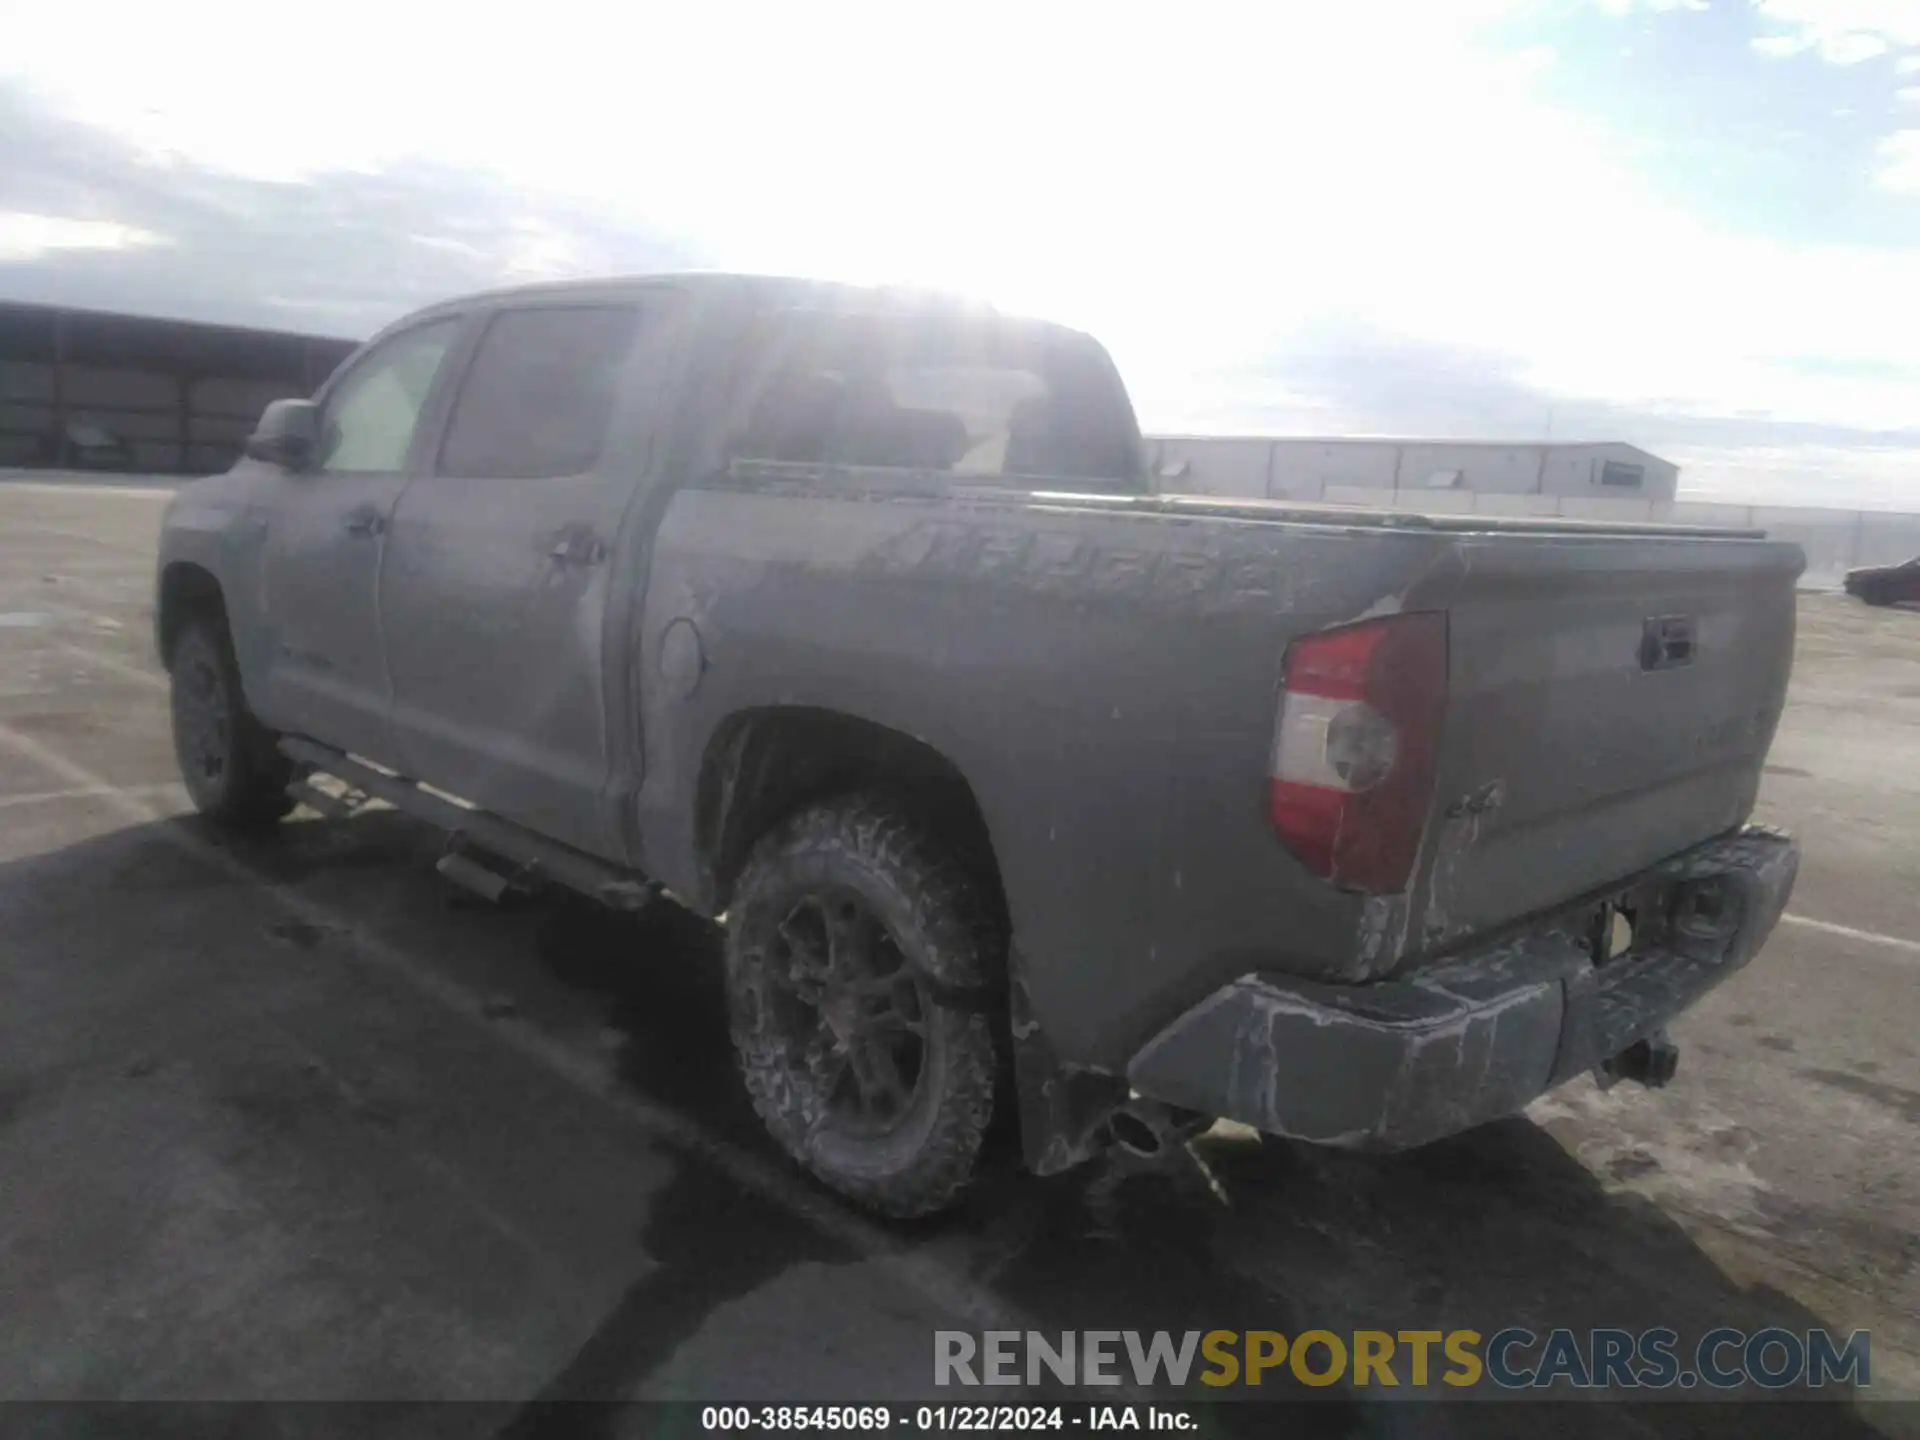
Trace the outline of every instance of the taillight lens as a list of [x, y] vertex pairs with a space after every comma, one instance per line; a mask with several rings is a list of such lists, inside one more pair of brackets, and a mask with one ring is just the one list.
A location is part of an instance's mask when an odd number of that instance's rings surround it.
[[1369, 621], [1305, 637], [1288, 647], [1269, 781], [1269, 814], [1276, 832], [1312, 871], [1346, 888], [1377, 894], [1402, 890], [1411, 875], [1431, 799], [1438, 740], [1446, 699], [1446, 619], [1442, 613], [1416, 613]]

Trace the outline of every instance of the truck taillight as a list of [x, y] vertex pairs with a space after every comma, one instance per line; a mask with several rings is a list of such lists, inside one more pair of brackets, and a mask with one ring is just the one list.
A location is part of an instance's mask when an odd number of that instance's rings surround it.
[[1403, 890], [1411, 875], [1432, 794], [1437, 747], [1446, 698], [1447, 632], [1443, 613], [1413, 613], [1355, 624], [1296, 639], [1285, 654], [1282, 697], [1269, 774], [1269, 815], [1277, 834], [1312, 871], [1346, 888], [1377, 894]]

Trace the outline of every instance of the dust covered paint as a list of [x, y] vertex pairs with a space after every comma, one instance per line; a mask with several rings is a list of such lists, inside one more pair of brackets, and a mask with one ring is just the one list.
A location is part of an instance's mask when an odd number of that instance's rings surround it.
[[[1542, 919], [1736, 829], [1749, 815], [1790, 669], [1797, 549], [1730, 532], [1360, 512], [1149, 494], [1130, 403], [1099, 346], [1070, 330], [1006, 320], [1085, 360], [1089, 423], [1025, 441], [1085, 440], [1115, 465], [982, 476], [910, 460], [879, 464], [743, 455], [774, 358], [755, 338], [769, 313], [893, 314], [902, 301], [842, 287], [717, 276], [565, 285], [568, 306], [641, 307], [652, 317], [619, 370], [602, 444], [581, 469], [538, 482], [439, 474], [443, 438], [492, 317], [537, 304], [518, 291], [433, 306], [374, 341], [316, 397], [315, 435], [357, 369], [424, 327], [453, 337], [396, 470], [304, 476], [258, 459], [181, 491], [162, 529], [156, 621], [163, 658], [178, 617], [212, 605], [225, 617], [246, 702], [264, 724], [457, 795], [503, 824], [717, 915], [753, 842], [801, 803], [859, 788], [934, 798], [942, 823], [991, 876], [1020, 960], [1022, 1093], [1050, 1165], [1078, 1157], [1115, 1086], [1344, 1143], [1401, 1143], [1513, 1098], [1564, 1060], [1539, 1052], [1567, 986], [1516, 974], [1512, 991], [1472, 1000], [1436, 987], [1434, 963], [1478, 954], [1481, 980], [1503, 969], [1484, 937], [1521, 933], [1529, 963], [1556, 966], [1567, 941]], [[1431, 785], [1396, 821], [1417, 843], [1411, 876], [1367, 895], [1322, 880], [1268, 810], [1284, 656], [1298, 639], [1361, 622], [1445, 629], [1444, 695], [1430, 723]], [[1376, 1111], [1294, 1116], [1304, 1064], [1316, 1075], [1380, 1073]], [[1638, 659], [1647, 616], [1685, 617], [1695, 641], [1684, 662], [1648, 674]], [[1177, 1076], [1170, 1028], [1216, 1013], [1203, 1027], [1239, 1069], [1229, 1077], [1200, 1055]], [[1380, 1101], [1468, 1071], [1479, 1075], [1466, 1099]], [[897, 422], [930, 414], [895, 401], [872, 435], [931, 433]]]

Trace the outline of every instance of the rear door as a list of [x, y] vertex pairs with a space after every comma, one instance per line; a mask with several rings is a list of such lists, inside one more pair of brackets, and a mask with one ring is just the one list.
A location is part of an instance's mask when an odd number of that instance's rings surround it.
[[618, 302], [550, 303], [500, 309], [489, 317], [453, 401], [436, 457], [409, 485], [396, 510], [381, 580], [380, 603], [394, 683], [393, 721], [404, 765], [412, 775], [502, 816], [594, 853], [616, 855], [615, 829], [604, 797], [612, 763], [604, 677], [622, 667], [607, 652], [608, 614], [623, 517], [636, 490], [643, 459], [625, 439], [623, 400], [653, 316], [631, 297]]
[[263, 482], [273, 488], [260, 510], [266, 518], [260, 610], [268, 630], [263, 713], [281, 728], [313, 736], [333, 746], [385, 762], [393, 752], [388, 720], [391, 692], [376, 611], [376, 589], [395, 504], [422, 455], [424, 435], [464, 322], [446, 317], [390, 334], [359, 355], [321, 396], [321, 439], [316, 461], [300, 471], [279, 471]]

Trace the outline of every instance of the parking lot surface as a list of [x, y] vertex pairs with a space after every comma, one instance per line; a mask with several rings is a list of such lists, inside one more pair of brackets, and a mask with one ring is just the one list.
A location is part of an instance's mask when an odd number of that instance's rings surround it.
[[[1679, 1025], [1680, 1075], [1662, 1092], [1577, 1082], [1517, 1117], [1412, 1155], [1352, 1158], [1219, 1130], [1168, 1161], [1103, 1163], [1054, 1180], [993, 1179], [957, 1217], [907, 1227], [875, 1224], [821, 1193], [764, 1144], [732, 1075], [707, 926], [667, 907], [626, 920], [552, 901], [496, 910], [452, 890], [433, 872], [437, 835], [387, 810], [336, 822], [301, 814], [263, 842], [229, 842], [191, 819], [175, 773], [151, 631], [152, 555], [166, 489], [0, 483], [0, 1324], [0, 1398], [491, 1399], [500, 1410], [439, 1415], [450, 1434], [490, 1428], [528, 1400], [562, 1398], [898, 1400], [932, 1395], [934, 1329], [1388, 1329], [1824, 1327], [1872, 1331], [1872, 1397], [1920, 1397], [1920, 614], [1871, 610], [1838, 596], [1805, 596], [1792, 700], [1768, 769], [1760, 818], [1795, 828], [1806, 851], [1792, 913], [1764, 953]], [[1746, 1412], [1654, 1401], [1627, 1413], [1557, 1406], [1561, 1434], [1908, 1434], [1906, 1411], [1855, 1397]], [[1540, 1412], [1419, 1414], [1358, 1390], [1322, 1396], [1303, 1433], [1537, 1433]], [[1241, 1433], [1270, 1434], [1247, 1404]]]

